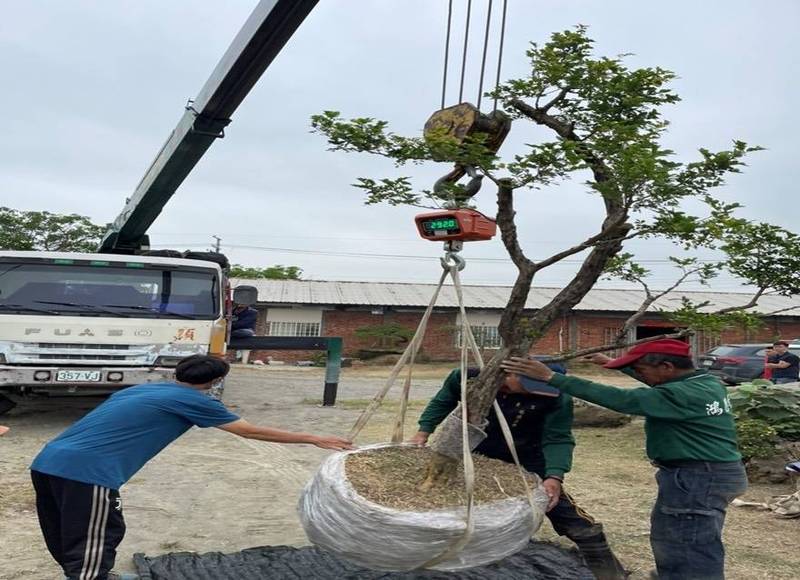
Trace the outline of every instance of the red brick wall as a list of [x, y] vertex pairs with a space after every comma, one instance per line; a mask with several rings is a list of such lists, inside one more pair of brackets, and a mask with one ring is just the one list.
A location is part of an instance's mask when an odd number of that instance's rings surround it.
[[[360, 328], [396, 323], [415, 331], [422, 317], [423, 312], [388, 312], [380, 314], [373, 314], [368, 311], [336, 311], [323, 312], [323, 335], [328, 336], [339, 336], [343, 338], [345, 356], [353, 356], [358, 350], [373, 348], [373, 339], [363, 339], [355, 336], [355, 331]], [[433, 360], [453, 360], [456, 355], [454, 332], [456, 318], [454, 313], [438, 313], [434, 312], [429, 319], [427, 331], [422, 346], [422, 354]]]
[[607, 343], [605, 329], [622, 328], [626, 317], [621, 316], [615, 316], [593, 317], [582, 315], [576, 315], [577, 328], [575, 346], [576, 349], [584, 349], [603, 345]]
[[534, 343], [532, 351], [538, 354], [553, 354], [570, 348], [570, 326], [569, 317], [564, 317], [563, 319], [556, 321], [550, 326], [542, 337]]
[[[603, 345], [606, 341], [606, 329], [621, 327], [626, 317], [622, 315], [593, 316], [579, 314], [566, 317], [553, 323], [542, 338], [535, 343], [534, 350], [543, 354], [557, 353], [562, 345], [565, 350], [574, 347], [580, 349]], [[323, 336], [339, 336], [343, 338], [344, 356], [353, 357], [360, 349], [371, 349], [374, 345], [372, 339], [361, 339], [354, 335], [359, 328], [396, 322], [412, 330], [416, 330], [423, 312], [387, 312], [376, 315], [369, 311], [345, 310], [323, 310]], [[459, 349], [455, 346], [456, 312], [433, 313], [430, 319], [422, 351], [430, 361], [453, 361], [458, 359]], [[730, 329], [722, 333], [721, 342], [770, 342], [777, 338], [789, 339], [800, 338], [800, 319], [772, 319], [767, 321], [764, 327], [746, 336], [742, 330]], [[251, 360], [265, 360], [269, 357], [292, 364], [298, 360], [311, 360], [316, 351], [256, 351], [251, 354]], [[262, 335], [266, 330], [266, 309], [260, 308], [257, 332]], [[651, 316], [641, 322], [642, 326], [664, 324], [657, 317]]]

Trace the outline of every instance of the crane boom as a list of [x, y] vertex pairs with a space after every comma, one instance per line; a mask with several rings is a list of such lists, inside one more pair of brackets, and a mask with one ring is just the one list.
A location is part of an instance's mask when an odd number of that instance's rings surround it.
[[230, 45], [196, 98], [187, 104], [185, 112], [134, 191], [102, 240], [98, 251], [105, 252], [130, 253], [146, 248], [149, 244], [147, 231], [177, 189], [215, 140], [224, 136], [224, 129], [231, 121], [232, 115], [261, 76], [319, 0], [261, 0]]

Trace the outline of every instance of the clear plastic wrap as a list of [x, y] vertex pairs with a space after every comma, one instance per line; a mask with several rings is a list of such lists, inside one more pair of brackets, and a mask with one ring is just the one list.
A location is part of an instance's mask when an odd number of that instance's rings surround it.
[[[417, 569], [443, 553], [465, 533], [465, 509], [432, 510], [424, 512], [402, 511], [381, 506], [365, 499], [354, 490], [345, 476], [345, 463], [347, 455], [387, 446], [375, 445], [348, 452], [333, 454], [326, 459], [303, 491], [298, 506], [299, 516], [310, 542], [357, 564], [371, 569], [401, 571]], [[468, 543], [458, 554], [433, 566], [436, 570], [457, 570], [491, 563], [515, 553], [525, 547], [543, 521], [548, 496], [540, 489], [535, 489], [532, 505], [526, 498], [512, 498], [474, 506], [474, 530]]]
[[[462, 446], [462, 431], [463, 427], [461, 418], [454, 413], [451, 413], [440, 423], [430, 444], [431, 449], [441, 454], [461, 461], [463, 456]], [[487, 422], [480, 427], [467, 423], [469, 445], [470, 451], [474, 450], [487, 436], [484, 429]]]

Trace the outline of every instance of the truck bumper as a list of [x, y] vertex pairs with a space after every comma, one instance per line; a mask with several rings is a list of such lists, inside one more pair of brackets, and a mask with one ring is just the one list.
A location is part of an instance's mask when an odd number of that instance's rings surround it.
[[[58, 394], [107, 394], [133, 385], [151, 382], [174, 382], [174, 368], [160, 367], [102, 367], [86, 368], [74, 367], [18, 366], [0, 365], [0, 391]], [[57, 375], [59, 370], [82, 371], [99, 371], [99, 381], [71, 382], [57, 380]]]

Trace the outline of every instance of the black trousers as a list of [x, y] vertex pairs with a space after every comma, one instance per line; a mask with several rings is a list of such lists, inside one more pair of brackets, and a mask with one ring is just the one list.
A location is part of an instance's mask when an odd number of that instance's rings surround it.
[[546, 514], [557, 534], [568, 538], [575, 543], [588, 566], [598, 580], [618, 580], [626, 577], [625, 570], [613, 553], [609, 545], [601, 524], [597, 522], [574, 502], [573, 498], [566, 493], [562, 491], [558, 503]]
[[105, 580], [115, 561], [117, 547], [124, 537], [125, 529], [121, 503], [118, 491], [96, 485], [88, 484], [32, 471], [31, 475], [36, 495], [36, 506], [40, 525], [48, 550], [62, 568], [68, 580]]

